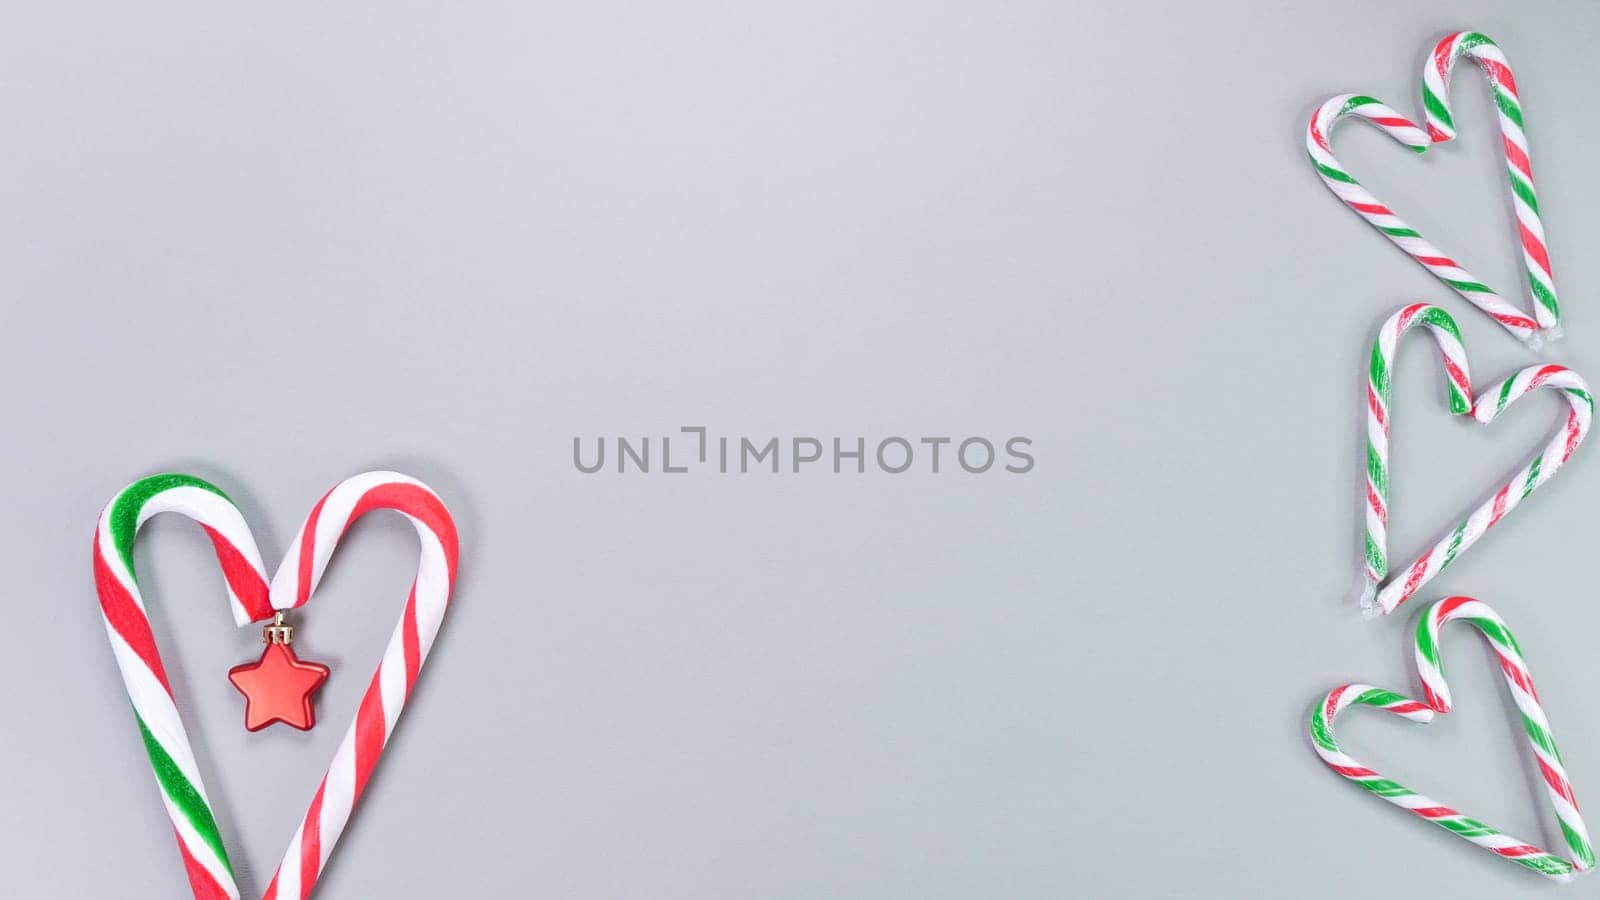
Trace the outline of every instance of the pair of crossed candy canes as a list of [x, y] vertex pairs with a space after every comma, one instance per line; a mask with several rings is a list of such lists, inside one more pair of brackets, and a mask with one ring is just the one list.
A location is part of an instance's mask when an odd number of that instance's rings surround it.
[[[1415, 659], [1424, 698], [1422, 703], [1395, 692], [1365, 684], [1344, 684], [1333, 689], [1314, 707], [1308, 724], [1314, 750], [1333, 771], [1377, 796], [1478, 845], [1552, 879], [1563, 882], [1595, 867], [1595, 853], [1548, 721], [1519, 645], [1503, 620], [1490, 606], [1471, 598], [1455, 596], [1437, 602], [1427, 609], [1416, 629]], [[1334, 722], [1339, 714], [1354, 705], [1370, 706], [1422, 724], [1451, 709], [1451, 695], [1445, 679], [1439, 648], [1440, 631], [1446, 623], [1460, 619], [1474, 625], [1494, 651], [1520, 717], [1571, 859], [1565, 859], [1505, 833], [1412, 790], [1362, 764], [1345, 752], [1335, 737]]]
[[136, 533], [147, 520], [162, 512], [179, 512], [200, 524], [210, 537], [222, 569], [235, 621], [242, 626], [306, 604], [323, 575], [339, 540], [354, 521], [372, 510], [391, 509], [406, 515], [420, 536], [421, 553], [417, 576], [379, 666], [264, 896], [268, 900], [308, 897], [378, 762], [442, 623], [457, 569], [458, 543], [454, 522], [444, 504], [425, 484], [393, 472], [371, 472], [342, 481], [316, 504], [269, 585], [259, 551], [242, 514], [219, 488], [192, 476], [173, 474], [144, 478], [118, 493], [100, 516], [94, 544], [95, 577], [106, 627], [197, 900], [238, 900], [240, 893], [159, 652], [132, 565]]
[[[1305, 140], [1312, 164], [1329, 189], [1359, 215], [1456, 292], [1496, 320], [1512, 334], [1537, 349], [1543, 338], [1560, 337], [1560, 313], [1523, 125], [1523, 113], [1515, 80], [1505, 56], [1492, 40], [1480, 33], [1462, 30], [1439, 41], [1424, 67], [1422, 93], [1426, 130], [1372, 96], [1346, 93], [1330, 98], [1313, 114]], [[1417, 154], [1456, 135], [1448, 93], [1453, 68], [1462, 57], [1475, 62], [1492, 84], [1524, 265], [1533, 302], [1532, 317], [1503, 298], [1416, 231], [1362, 185], [1333, 155], [1329, 137], [1335, 125], [1347, 116], [1366, 120]]]
[[[1550, 364], [1526, 367], [1473, 398], [1469, 366], [1456, 321], [1440, 307], [1417, 302], [1396, 312], [1381, 327], [1371, 352], [1367, 393], [1365, 580], [1362, 607], [1370, 614], [1387, 614], [1411, 597], [1552, 476], [1569, 460], [1590, 428], [1595, 402], [1583, 377], [1562, 366]], [[1542, 450], [1532, 456], [1511, 478], [1434, 545], [1387, 582], [1390, 571], [1387, 542], [1390, 478], [1388, 460], [1391, 381], [1396, 349], [1404, 333], [1423, 326], [1438, 346], [1448, 386], [1448, 407], [1453, 414], [1470, 416], [1481, 423], [1490, 424], [1515, 401], [1541, 388], [1555, 391], [1569, 404], [1565, 419]]]

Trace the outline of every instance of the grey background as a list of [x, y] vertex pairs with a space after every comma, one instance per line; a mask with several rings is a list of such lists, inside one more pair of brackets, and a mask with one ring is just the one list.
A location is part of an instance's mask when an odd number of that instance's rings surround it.
[[[1547, 889], [1540, 880], [1363, 795], [1320, 767], [1302, 732], [1308, 705], [1333, 683], [1355, 678], [1413, 690], [1407, 614], [1372, 624], [1355, 616], [1363, 367], [1373, 329], [1399, 303], [1426, 298], [1458, 312], [1480, 384], [1536, 359], [1339, 206], [1305, 164], [1302, 129], [1317, 101], [1340, 90], [1372, 91], [1413, 112], [1423, 53], [1447, 30], [1476, 26], [1504, 45], [1520, 79], [1569, 337], [1545, 357], [1600, 373], [1594, 111], [1596, 8], [1584, 3], [1321, 6], [989, 3], [597, 3], [480, 5], [7, 5], [0, 13], [0, 284], [7, 437], [0, 771], [7, 772], [0, 896], [182, 897], [184, 878], [99, 620], [88, 559], [95, 513], [129, 479], [172, 468], [212, 477], [241, 503], [273, 565], [315, 497], [341, 477], [381, 465], [423, 477], [456, 511], [465, 547], [456, 602], [419, 689], [318, 896], [629, 897], [1496, 896]], [[301, 652], [335, 666], [315, 732], [245, 734], [226, 668], [256, 653], [258, 631], [233, 629], [202, 534], [169, 516], [147, 527], [138, 563], [246, 895], [259, 895], [369, 676], [414, 568], [414, 538], [395, 516], [361, 522], [302, 621]], [[1600, 796], [1593, 521], [1600, 466], [1590, 450], [1425, 592], [1472, 592], [1502, 609], [1527, 651], [1582, 800]], [[657, 435], [699, 423], [729, 435], [1030, 435], [1039, 464], [1031, 475], [579, 475], [568, 456], [573, 435]], [[1489, 658], [1463, 628], [1446, 641], [1459, 709], [1427, 729], [1359, 715], [1341, 730], [1355, 753], [1415, 786], [1530, 840], [1550, 840], [1538, 787]], [[1507, 294], [1523, 299], [1487, 87], [1473, 76], [1458, 89], [1462, 140], [1418, 160], [1358, 126], [1340, 132], [1340, 155], [1414, 224]], [[1488, 430], [1448, 419], [1430, 350], [1408, 343], [1396, 393], [1394, 554], [1408, 558], [1514, 467], [1558, 419], [1560, 400], [1531, 399]]]

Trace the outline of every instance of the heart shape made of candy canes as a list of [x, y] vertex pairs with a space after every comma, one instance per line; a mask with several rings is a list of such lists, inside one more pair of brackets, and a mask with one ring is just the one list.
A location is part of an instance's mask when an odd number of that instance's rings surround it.
[[160, 512], [179, 512], [200, 524], [209, 535], [222, 568], [234, 619], [241, 626], [305, 604], [323, 575], [340, 538], [355, 520], [376, 509], [397, 510], [412, 522], [422, 543], [418, 572], [397, 625], [370, 684], [265, 894], [266, 900], [308, 897], [387, 743], [442, 623], [457, 568], [458, 540], [452, 517], [438, 496], [423, 483], [393, 472], [371, 472], [342, 481], [316, 503], [269, 586], [255, 541], [241, 513], [220, 489], [191, 475], [170, 474], [147, 477], [121, 490], [100, 515], [94, 543], [95, 581], [108, 634], [197, 900], [241, 897], [159, 653], [133, 569], [133, 547], [139, 527]]
[[[1467, 360], [1456, 321], [1442, 308], [1418, 302], [1400, 309], [1380, 327], [1370, 360], [1366, 402], [1367, 410], [1366, 484], [1365, 587], [1360, 604], [1368, 614], [1386, 614], [1411, 597], [1552, 476], [1569, 460], [1591, 425], [1594, 402], [1587, 384], [1577, 373], [1558, 365], [1540, 365], [1524, 368], [1467, 403], [1472, 391]], [[1405, 568], [1404, 575], [1385, 582], [1390, 573], [1387, 545], [1389, 502], [1388, 441], [1391, 376], [1396, 348], [1403, 333], [1416, 326], [1425, 326], [1438, 345], [1449, 386], [1448, 406], [1453, 414], [1469, 414], [1480, 423], [1489, 424], [1518, 399], [1540, 388], [1556, 390], [1570, 403], [1566, 420], [1545, 445], [1510, 479], [1432, 547]]]
[[[1554, 339], [1560, 337], [1560, 314], [1523, 126], [1523, 114], [1514, 77], [1503, 53], [1486, 35], [1464, 30], [1439, 41], [1424, 67], [1423, 90], [1426, 130], [1370, 95], [1344, 94], [1329, 98], [1312, 116], [1306, 138], [1311, 162], [1328, 188], [1351, 208], [1434, 275], [1536, 350], [1544, 336]], [[1502, 297], [1428, 241], [1367, 190], [1333, 155], [1329, 138], [1335, 125], [1347, 116], [1366, 120], [1417, 154], [1456, 136], [1448, 94], [1453, 67], [1463, 56], [1476, 63], [1492, 83], [1524, 265], [1533, 302], [1532, 317]]]
[[[1426, 610], [1416, 631], [1415, 658], [1426, 702], [1418, 702], [1395, 692], [1365, 684], [1344, 684], [1333, 689], [1316, 705], [1309, 719], [1309, 734], [1316, 753], [1335, 772], [1377, 796], [1518, 864], [1562, 882], [1595, 866], [1595, 854], [1555, 741], [1520, 648], [1502, 618], [1488, 605], [1468, 597], [1457, 596], [1438, 601]], [[1496, 655], [1548, 793], [1571, 861], [1501, 832], [1379, 774], [1348, 755], [1335, 738], [1334, 722], [1338, 714], [1353, 705], [1370, 706], [1423, 724], [1451, 709], [1451, 696], [1443, 672], [1438, 638], [1443, 625], [1459, 618], [1477, 627]]]

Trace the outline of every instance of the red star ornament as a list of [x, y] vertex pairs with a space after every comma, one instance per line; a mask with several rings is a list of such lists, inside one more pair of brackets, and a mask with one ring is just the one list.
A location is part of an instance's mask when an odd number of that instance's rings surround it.
[[269, 642], [259, 661], [236, 666], [229, 671], [229, 679], [246, 698], [245, 727], [252, 732], [258, 731], [276, 722], [281, 722], [301, 730], [310, 730], [314, 725], [312, 695], [329, 678], [330, 669], [325, 665], [300, 660], [286, 642]]

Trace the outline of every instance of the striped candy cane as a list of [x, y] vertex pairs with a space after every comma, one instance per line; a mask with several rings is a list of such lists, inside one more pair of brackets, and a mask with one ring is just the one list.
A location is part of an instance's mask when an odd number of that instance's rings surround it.
[[1397, 345], [1402, 336], [1414, 326], [1424, 326], [1438, 345], [1447, 378], [1449, 407], [1452, 414], [1465, 415], [1471, 410], [1471, 386], [1468, 362], [1457, 325], [1451, 316], [1441, 308], [1423, 303], [1415, 303], [1400, 309], [1381, 326], [1371, 354], [1367, 394], [1366, 509], [1365, 561], [1367, 586], [1363, 596], [1363, 607], [1370, 606], [1380, 583], [1388, 575], [1387, 541], [1389, 404], [1391, 392], [1391, 376]]
[[[1347, 205], [1448, 286], [1496, 320], [1517, 338], [1537, 349], [1543, 337], [1559, 338], [1559, 315], [1542, 226], [1540, 222], [1514, 84], [1504, 58], [1488, 39], [1465, 31], [1441, 42], [1424, 73], [1424, 100], [1428, 115], [1428, 131], [1370, 95], [1344, 94], [1329, 99], [1314, 112], [1307, 132], [1307, 148], [1312, 164], [1327, 187]], [[1485, 67], [1495, 84], [1525, 263], [1534, 300], [1533, 317], [1511, 304], [1426, 239], [1371, 193], [1334, 157], [1329, 139], [1334, 126], [1347, 116], [1366, 120], [1417, 154], [1453, 136], [1446, 95], [1450, 69], [1459, 55], [1468, 55]]]
[[1534, 312], [1540, 327], [1548, 330], [1552, 338], [1559, 337], [1560, 313], [1531, 167], [1527, 139], [1523, 129], [1523, 115], [1515, 79], [1502, 50], [1488, 37], [1478, 32], [1460, 31], [1445, 38], [1436, 45], [1424, 70], [1423, 97], [1428, 132], [1433, 143], [1446, 143], [1456, 136], [1448, 93], [1452, 72], [1458, 60], [1465, 57], [1475, 62], [1491, 84], [1495, 100], [1513, 202], [1531, 295], [1535, 301]]
[[1509, 378], [1479, 395], [1473, 405], [1472, 416], [1481, 423], [1490, 423], [1516, 400], [1540, 388], [1558, 391], [1570, 405], [1564, 424], [1554, 433], [1545, 448], [1531, 458], [1522, 469], [1439, 542], [1408, 566], [1402, 578], [1396, 577], [1378, 590], [1372, 608], [1385, 615], [1406, 601], [1561, 468], [1569, 460], [1590, 427], [1594, 402], [1588, 386], [1580, 376], [1561, 365], [1527, 366]]
[[[1521, 653], [1502, 619], [1486, 604], [1464, 597], [1452, 597], [1434, 604], [1425, 613], [1416, 634], [1416, 660], [1427, 703], [1421, 703], [1394, 692], [1364, 684], [1344, 684], [1331, 691], [1313, 708], [1308, 730], [1316, 752], [1332, 770], [1366, 790], [1495, 853], [1560, 882], [1594, 867], [1595, 855], [1553, 737]], [[1494, 648], [1545, 782], [1572, 862], [1497, 830], [1387, 778], [1357, 761], [1343, 750], [1334, 733], [1334, 719], [1352, 705], [1366, 705], [1423, 724], [1450, 710], [1450, 696], [1439, 660], [1438, 635], [1443, 624], [1459, 617], [1474, 624]]]
[[235, 622], [240, 625], [272, 615], [264, 567], [250, 529], [233, 503], [215, 486], [186, 474], [163, 474], [142, 479], [118, 492], [100, 515], [94, 541], [94, 576], [108, 636], [132, 704], [166, 809], [174, 828], [192, 891], [197, 900], [236, 899], [240, 896], [215, 817], [165, 672], [134, 572], [133, 551], [137, 531], [150, 518], [162, 512], [182, 513], [200, 524], [209, 535], [221, 567]]
[[421, 540], [421, 555], [416, 579], [388, 647], [349, 727], [265, 895], [266, 900], [309, 897], [385, 747], [442, 623], [457, 568], [458, 544], [454, 522], [441, 500], [423, 483], [393, 472], [372, 472], [342, 481], [318, 502], [294, 540], [271, 585], [271, 606], [281, 610], [305, 605], [320, 580], [342, 535], [356, 519], [375, 509], [398, 510], [412, 522]]
[[1521, 650], [1503, 619], [1488, 605], [1469, 597], [1456, 596], [1434, 603], [1418, 623], [1416, 638], [1416, 661], [1426, 702], [1437, 713], [1449, 713], [1452, 703], [1439, 652], [1439, 633], [1449, 621], [1464, 620], [1476, 627], [1495, 652], [1542, 777], [1575, 868], [1581, 872], [1595, 867], [1595, 854], [1556, 743]]

